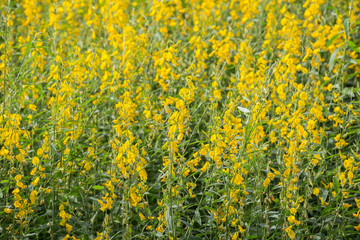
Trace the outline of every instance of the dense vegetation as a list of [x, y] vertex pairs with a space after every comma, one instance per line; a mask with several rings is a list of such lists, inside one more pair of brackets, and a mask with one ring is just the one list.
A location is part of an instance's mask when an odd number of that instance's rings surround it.
[[211, 0], [56, 0], [0, 0], [0, 239], [225, 239], [358, 239], [360, 228], [360, 129], [360, 59], [360, 0], [233, 0], [229, 1]]

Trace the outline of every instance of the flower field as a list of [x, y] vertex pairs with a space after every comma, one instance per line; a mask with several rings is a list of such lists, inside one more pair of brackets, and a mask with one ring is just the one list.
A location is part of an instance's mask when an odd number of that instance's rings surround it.
[[360, 239], [360, 0], [148, 0], [13, 0], [0, 0], [0, 239], [102, 240], [119, 239], [225, 240], [246, 239]]

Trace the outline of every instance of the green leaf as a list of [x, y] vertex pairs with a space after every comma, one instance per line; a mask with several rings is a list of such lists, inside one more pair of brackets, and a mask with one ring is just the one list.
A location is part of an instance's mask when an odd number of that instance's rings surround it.
[[349, 40], [348, 43], [351, 49], [356, 52], [359, 52], [359, 50], [357, 46], [353, 41]]
[[329, 71], [331, 72], [334, 66], [334, 62], [337, 54], [339, 52], [340, 48], [337, 48], [332, 54], [329, 61]]
[[257, 235], [251, 235], [246, 238], [250, 239], [257, 239], [260, 237]]
[[163, 237], [163, 234], [159, 232], [156, 232], [155, 236], [159, 237], [159, 238]]
[[327, 190], [323, 190], [322, 192], [322, 196], [321, 196], [324, 202], [327, 200], [328, 195], [329, 191]]
[[172, 216], [170, 214], [170, 209], [168, 205], [167, 204], [167, 208], [168, 208], [166, 212], [166, 222], [168, 227], [171, 232], [173, 228], [172, 223]]
[[93, 186], [93, 189], [97, 190], [101, 190], [105, 188], [103, 186], [95, 185], [97, 186]]
[[349, 35], [350, 21], [349, 23], [350, 19], [348, 18], [346, 18], [343, 23], [347, 38], [349, 37]]
[[248, 108], [245, 108], [238, 106], [238, 108], [241, 112], [246, 113], [250, 113], [250, 110], [246, 109]]
[[198, 210], [195, 210], [195, 219], [200, 225], [201, 226], [202, 225], [200, 213]]
[[332, 37], [328, 42], [326, 45], [326, 47], [329, 47], [336, 38], [342, 33], [344, 32], [342, 31]]
[[203, 238], [195, 236], [191, 236], [186, 238], [188, 240], [198, 240], [203, 239]]
[[359, 60], [350, 59], [349, 63], [350, 62], [352, 64], [358, 65], [359, 64], [358, 61], [360, 62]]

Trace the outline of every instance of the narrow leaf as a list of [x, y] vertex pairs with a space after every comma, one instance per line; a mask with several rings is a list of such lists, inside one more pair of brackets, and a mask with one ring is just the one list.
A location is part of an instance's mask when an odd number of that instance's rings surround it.
[[334, 62], [337, 54], [339, 52], [340, 48], [337, 48], [332, 54], [330, 58], [329, 65], [329, 71], [331, 72], [334, 66]]
[[246, 109], [248, 108], [238, 107], [239, 110], [244, 113], [250, 113], [250, 110]]

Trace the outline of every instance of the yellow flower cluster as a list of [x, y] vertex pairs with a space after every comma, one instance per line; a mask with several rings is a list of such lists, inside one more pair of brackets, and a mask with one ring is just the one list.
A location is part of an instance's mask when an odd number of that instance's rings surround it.
[[360, 103], [359, 85], [360, 71], [360, 1], [292, 0], [151, 0], [147, 1], [83, 0], [0, 0], [0, 239], [24, 239], [35, 237], [45, 239], [241, 239], [282, 238], [286, 239], [356, 237], [360, 228], [359, 155]]

